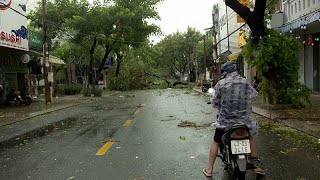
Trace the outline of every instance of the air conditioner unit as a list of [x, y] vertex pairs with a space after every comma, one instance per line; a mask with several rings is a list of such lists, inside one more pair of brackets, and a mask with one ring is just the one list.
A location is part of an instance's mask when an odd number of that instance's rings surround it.
[[275, 13], [271, 15], [271, 19], [270, 24], [271, 28], [276, 28], [281, 27], [284, 23], [284, 13], [282, 12], [277, 12], [279, 13]]

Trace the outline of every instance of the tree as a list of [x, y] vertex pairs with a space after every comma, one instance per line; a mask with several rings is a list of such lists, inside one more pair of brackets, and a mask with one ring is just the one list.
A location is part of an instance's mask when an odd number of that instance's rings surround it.
[[274, 30], [271, 29], [267, 31], [268, 36], [261, 39], [259, 43], [259, 51], [257, 55], [254, 51], [254, 44], [252, 40], [249, 41], [243, 52], [246, 59], [248, 60], [249, 64], [256, 67], [259, 77], [262, 77], [262, 87], [261, 92], [265, 100], [268, 99], [268, 102], [272, 104], [276, 103], [281, 104], [290, 104], [294, 107], [303, 107], [310, 104], [309, 95], [311, 91], [306, 86], [299, 82], [299, 57], [298, 53], [300, 48], [299, 42], [294, 38], [290, 36], [285, 36]]
[[[47, 7], [48, 21], [51, 38], [66, 36], [71, 39], [73, 43], [83, 46], [77, 42], [91, 42], [91, 46], [84, 46], [84, 50], [90, 53], [90, 71], [90, 77], [92, 77], [93, 68], [95, 59], [99, 59], [100, 63], [98, 73], [103, 71], [107, 57], [111, 52], [118, 54], [117, 70], [116, 77], [119, 73], [122, 60], [122, 52], [130, 47], [136, 47], [145, 42], [148, 37], [153, 33], [159, 32], [159, 29], [156, 25], [148, 23], [147, 19], [160, 19], [156, 10], [156, 5], [162, 0], [138, 0], [134, 1], [120, 0], [110, 0], [104, 5], [95, 2], [95, 5], [91, 5], [85, 0], [78, 1], [74, 0], [54, 0], [54, 2], [49, 2]], [[41, 14], [41, 7], [39, 3], [39, 7], [29, 15], [32, 20], [32, 25], [39, 28], [42, 26], [39, 20], [42, 19]], [[99, 48], [101, 45], [104, 46], [104, 56], [99, 56], [95, 55], [96, 48]], [[95, 80], [91, 78], [89, 78], [94, 85]]]
[[254, 10], [252, 11], [246, 6], [241, 4], [238, 0], [225, 0], [226, 5], [228, 6], [235, 11], [238, 15], [242, 17], [248, 25], [251, 30], [251, 35], [254, 40], [254, 42], [258, 43], [260, 38], [265, 36], [265, 27], [264, 20], [265, 16], [266, 4], [267, 0], [256, 0], [255, 3]]
[[168, 73], [170, 73], [171, 77], [182, 80], [183, 77], [188, 73], [192, 72], [197, 80], [197, 73], [199, 69], [198, 64], [199, 56], [198, 58], [199, 53], [197, 53], [197, 48], [203, 39], [203, 37], [200, 32], [197, 31], [193, 28], [189, 27], [187, 31], [183, 33], [177, 32], [164, 38], [156, 47], [159, 49], [159, 57], [157, 58], [157, 62], [161, 68], [165, 68]]

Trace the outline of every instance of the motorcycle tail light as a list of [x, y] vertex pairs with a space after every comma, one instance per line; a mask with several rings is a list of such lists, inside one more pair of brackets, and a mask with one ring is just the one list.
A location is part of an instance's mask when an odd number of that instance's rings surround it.
[[236, 138], [237, 139], [241, 138], [245, 138], [249, 136], [249, 132], [247, 130], [243, 129], [238, 129], [234, 131], [233, 131], [230, 136], [232, 138]]

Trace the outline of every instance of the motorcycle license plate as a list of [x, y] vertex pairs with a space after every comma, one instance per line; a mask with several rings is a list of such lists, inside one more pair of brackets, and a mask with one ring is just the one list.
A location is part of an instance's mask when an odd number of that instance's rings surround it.
[[18, 96], [18, 98], [21, 98], [21, 96]]
[[231, 142], [231, 146], [232, 154], [247, 154], [251, 153], [250, 144], [249, 140], [232, 140]]

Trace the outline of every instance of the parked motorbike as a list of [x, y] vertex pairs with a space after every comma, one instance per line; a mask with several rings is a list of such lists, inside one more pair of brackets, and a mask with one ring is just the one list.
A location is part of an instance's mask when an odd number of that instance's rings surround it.
[[205, 82], [202, 84], [202, 92], [208, 92], [209, 89], [213, 87], [214, 83], [214, 82], [212, 79], [211, 81]]
[[30, 95], [26, 93], [21, 93], [20, 91], [16, 91], [12, 90], [7, 94], [5, 101], [4, 100], [5, 104], [5, 105], [14, 106], [18, 106], [23, 104], [28, 105], [30, 105], [32, 103], [32, 99]]
[[20, 99], [22, 100], [23, 104], [27, 105], [27, 106], [31, 104], [32, 102], [32, 97], [28, 94], [26, 92], [22, 92], [24, 93], [21, 93], [21, 98]]

